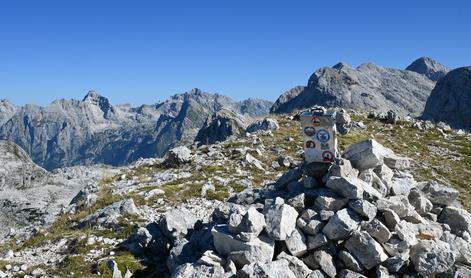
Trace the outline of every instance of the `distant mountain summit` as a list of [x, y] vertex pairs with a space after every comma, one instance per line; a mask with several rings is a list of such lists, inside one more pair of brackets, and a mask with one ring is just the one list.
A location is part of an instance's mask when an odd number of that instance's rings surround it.
[[416, 60], [407, 67], [406, 70], [413, 71], [426, 76], [430, 79], [434, 81], [437, 81], [444, 76], [449, 72], [448, 68], [429, 57], [421, 57]]
[[445, 122], [456, 128], [460, 128], [471, 129], [471, 66], [456, 69], [451, 71], [438, 81], [429, 98], [424, 109], [423, 118], [428, 120], [441, 121]]
[[5, 101], [0, 103], [0, 139], [14, 141], [25, 150], [35, 162], [47, 169], [77, 165], [88, 165], [98, 163], [114, 165], [122, 165], [144, 157], [162, 156], [172, 147], [181, 144], [191, 144], [200, 130], [215, 113], [223, 109], [233, 112], [244, 119], [267, 114], [272, 102], [254, 99], [237, 102], [226, 96], [204, 92], [197, 88], [185, 93], [175, 95], [166, 100], [153, 105], [144, 105], [134, 108], [127, 105], [114, 105], [106, 98], [94, 91], [89, 91], [82, 100], [58, 100], [45, 107], [30, 105], [17, 107]]
[[379, 112], [385, 112], [392, 109], [401, 115], [419, 115], [423, 110], [426, 101], [435, 83], [424, 75], [407, 70], [387, 68], [372, 64], [363, 64], [356, 68], [342, 62], [332, 67], [324, 67], [317, 70], [309, 79], [307, 86], [298, 86], [282, 94], [277, 100], [270, 111], [274, 113], [288, 113], [294, 110], [319, 105], [331, 107], [335, 106], [360, 110], [371, 110]]

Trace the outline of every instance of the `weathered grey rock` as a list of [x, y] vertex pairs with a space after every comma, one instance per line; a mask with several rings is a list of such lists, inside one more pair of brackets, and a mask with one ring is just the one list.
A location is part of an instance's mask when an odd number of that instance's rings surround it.
[[237, 273], [237, 277], [246, 278], [271, 277], [278, 278], [296, 278], [295, 274], [290, 270], [289, 264], [288, 260], [284, 259], [274, 261], [267, 263], [263, 263], [257, 262], [246, 265]]
[[439, 216], [438, 221], [449, 225], [453, 233], [461, 236], [466, 232], [471, 235], [471, 214], [466, 211], [466, 210], [453, 207], [448, 207], [444, 208]]
[[118, 201], [104, 208], [97, 210], [95, 213], [88, 216], [79, 221], [79, 227], [83, 227], [106, 228], [110, 228], [116, 230], [120, 229], [119, 223], [121, 217], [139, 214], [139, 210], [134, 203], [133, 199], [128, 199], [126, 200]]
[[448, 243], [455, 254], [456, 256], [456, 262], [471, 265], [471, 243], [459, 236], [457, 236], [447, 231], [445, 231], [440, 239], [441, 240]]
[[257, 211], [255, 207], [250, 207], [247, 211], [241, 220], [241, 222], [238, 227], [237, 231], [244, 234], [244, 238], [249, 240], [258, 236], [266, 226], [265, 220], [265, 216], [261, 213]]
[[399, 222], [400, 222], [400, 218], [399, 217], [393, 210], [389, 209], [383, 209], [382, 212], [385, 219], [386, 224], [389, 229], [394, 229]]
[[237, 239], [235, 235], [230, 233], [227, 225], [216, 225], [212, 230], [214, 246], [219, 254], [226, 257], [229, 256], [239, 267], [254, 262], [267, 263], [272, 260], [274, 253], [274, 240], [262, 235], [248, 242], [245, 242]]
[[347, 252], [343, 250], [336, 255], [345, 266], [347, 268], [351, 270], [356, 272], [360, 272], [364, 271], [364, 269], [362, 265], [354, 258], [354, 256]]
[[222, 258], [213, 251], [211, 250], [207, 250], [197, 261], [197, 263], [201, 265], [214, 266], [225, 266], [226, 262], [226, 260]]
[[312, 271], [308, 267], [303, 261], [299, 259], [284, 252], [281, 252], [277, 257], [278, 260], [284, 259], [288, 261], [288, 265], [290, 270], [292, 271], [296, 278], [297, 277], [308, 277]]
[[382, 246], [371, 237], [368, 233], [364, 232], [354, 232], [352, 236], [345, 242], [345, 247], [366, 269], [370, 269], [385, 261], [388, 257], [384, 252]]
[[393, 109], [401, 115], [405, 115], [409, 113], [417, 115], [423, 108], [426, 100], [434, 85], [433, 81], [420, 74], [410, 71], [385, 68], [371, 64], [363, 64], [356, 68], [339, 62], [340, 66], [326, 67], [317, 70], [309, 79], [307, 87], [298, 87], [282, 94], [271, 109], [271, 113], [288, 113], [297, 109], [308, 108], [314, 105], [349, 108], [357, 110], [372, 110], [383, 112]]
[[323, 278], [326, 276], [321, 272], [323, 271], [317, 270], [316, 270], [312, 272], [305, 278]]
[[336, 212], [337, 211], [343, 208], [347, 205], [348, 201], [348, 199], [344, 198], [338, 198], [327, 196], [320, 196], [315, 199], [315, 206], [321, 210], [327, 210]]
[[430, 201], [420, 190], [416, 189], [412, 189], [408, 195], [408, 199], [410, 203], [420, 215], [424, 216], [432, 210], [433, 206], [433, 205]]
[[265, 118], [265, 119], [257, 121], [251, 124], [247, 127], [246, 131], [251, 133], [259, 131], [275, 130], [279, 129], [279, 125], [277, 121], [275, 119], [269, 118]]
[[[390, 183], [385, 184], [377, 175], [373, 170], [374, 169], [368, 169], [363, 171], [359, 174], [358, 178], [364, 181], [370, 185], [374, 188], [384, 197], [388, 195], [390, 190], [389, 185]], [[392, 171], [391, 173], [391, 179], [392, 177]], [[380, 165], [378, 168], [381, 167]]]
[[352, 167], [351, 163], [348, 159], [341, 158], [335, 162], [329, 170], [329, 176], [346, 177], [357, 177], [358, 175], [358, 170]]
[[307, 250], [306, 239], [304, 235], [300, 230], [296, 228], [291, 234], [287, 236], [285, 242], [289, 252], [294, 256], [299, 257], [305, 254]]
[[351, 232], [356, 229], [359, 225], [359, 217], [352, 211], [348, 209], [343, 209], [339, 211], [333, 216], [329, 220], [329, 221], [322, 231], [329, 239], [334, 240], [346, 239]]
[[189, 229], [193, 229], [195, 224], [199, 220], [194, 213], [184, 207], [180, 207], [171, 209], [166, 212], [164, 217], [159, 224], [159, 226], [166, 235], [171, 238], [178, 239], [183, 237], [187, 235]]
[[335, 212], [331, 211], [321, 210], [319, 213], [320, 220], [325, 221], [329, 220], [331, 217], [335, 215]]
[[417, 186], [417, 183], [411, 174], [406, 172], [400, 172], [393, 177], [391, 185], [391, 195], [399, 195], [408, 196], [410, 192], [413, 188]]
[[351, 161], [352, 166], [361, 171], [368, 169], [376, 168], [384, 163], [384, 158], [386, 154], [391, 153], [391, 150], [384, 147], [375, 140], [373, 139], [369, 139], [364, 141], [348, 146], [342, 156], [342, 157]]
[[245, 162], [246, 162], [251, 165], [260, 170], [264, 171], [264, 168], [262, 163], [257, 159], [253, 156], [251, 154], [247, 153], [245, 156]]
[[195, 264], [187, 263], [178, 267], [171, 277], [174, 278], [197, 278], [201, 277], [208, 278], [229, 278], [231, 274], [224, 274], [224, 268], [217, 266], [211, 266]]
[[295, 228], [297, 219], [298, 213], [294, 208], [286, 204], [275, 204], [267, 208], [265, 215], [266, 227], [267, 232], [270, 237], [276, 240], [285, 240], [287, 236], [291, 234]]
[[469, 97], [471, 89], [471, 66], [456, 69], [451, 71], [444, 77], [438, 81], [435, 87], [432, 91], [426, 103], [422, 118], [428, 120], [433, 120], [437, 122], [443, 122], [447, 123], [454, 128], [460, 128], [469, 129], [471, 125], [470, 109], [471, 105], [471, 98]]
[[316, 269], [320, 268], [327, 276], [332, 278], [336, 277], [337, 273], [337, 271], [335, 267], [332, 255], [327, 252], [324, 250], [317, 250], [303, 259], [304, 262], [312, 269]]
[[300, 193], [295, 196], [290, 198], [287, 201], [286, 199], [286, 203], [295, 208], [299, 213], [303, 211], [305, 207], [305, 195], [304, 193]]
[[172, 149], [167, 153], [167, 156], [164, 162], [167, 165], [175, 167], [180, 165], [186, 163], [190, 162], [192, 158], [191, 151], [191, 150], [184, 146], [180, 146]]
[[448, 243], [441, 241], [436, 242], [426, 240], [428, 241], [421, 241], [417, 244], [411, 248], [410, 255], [416, 271], [423, 275], [432, 275], [445, 272], [454, 264], [456, 257], [452, 251]]
[[401, 218], [407, 216], [409, 212], [410, 206], [409, 202], [406, 196], [392, 196], [390, 197], [381, 199], [377, 201], [377, 206], [378, 210], [383, 211], [389, 209], [393, 211]]
[[284, 189], [290, 182], [297, 181], [301, 178], [302, 174], [302, 173], [301, 169], [297, 168], [293, 168], [295, 169], [291, 169], [287, 172], [282, 175], [277, 181], [275, 185], [276, 188], [280, 189]]
[[453, 204], [457, 200], [459, 193], [458, 191], [454, 189], [447, 186], [441, 185], [434, 181], [431, 181], [424, 185], [421, 190], [432, 203], [432, 204], [437, 205], [445, 206]]
[[398, 156], [393, 153], [390, 153], [385, 155], [384, 160], [385, 166], [386, 164], [389, 168], [399, 170], [405, 170], [410, 168], [410, 159], [405, 157]]
[[320, 233], [314, 236], [307, 236], [307, 246], [308, 250], [314, 250], [328, 243], [328, 239], [327, 238], [324, 234]]
[[375, 217], [377, 213], [377, 209], [376, 206], [369, 202], [365, 200], [357, 199], [358, 200], [353, 200], [349, 202], [348, 207], [355, 212], [371, 220]]
[[339, 273], [339, 278], [365, 278], [367, 277], [359, 273], [346, 269], [342, 269]]
[[391, 237], [391, 234], [388, 228], [382, 223], [378, 220], [374, 219], [370, 222], [365, 222], [361, 224], [362, 228], [380, 243], [384, 243], [388, 241]]
[[406, 259], [402, 258], [404, 257], [399, 255], [398, 256], [390, 257], [382, 263], [387, 268], [390, 273], [396, 273], [400, 271], [401, 269], [402, 268], [407, 265], [408, 259], [408, 255]]
[[406, 70], [412, 71], [424, 75], [431, 80], [437, 81], [443, 77], [449, 72], [448, 68], [429, 57], [420, 57], [409, 65]]
[[342, 196], [349, 199], [359, 199], [363, 198], [364, 186], [365, 183], [361, 180], [351, 177], [338, 177], [332, 176], [326, 181], [326, 186]]
[[299, 228], [307, 235], [315, 235], [319, 233], [322, 229], [324, 227], [324, 223], [319, 220], [321, 219], [308, 219], [306, 220], [302, 218], [298, 218], [296, 223]]

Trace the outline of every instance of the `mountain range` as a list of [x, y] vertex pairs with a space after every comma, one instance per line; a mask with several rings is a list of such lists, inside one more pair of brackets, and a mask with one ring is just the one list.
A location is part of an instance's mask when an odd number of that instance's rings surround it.
[[192, 91], [176, 95], [166, 100], [153, 105], [144, 105], [135, 108], [128, 105], [112, 105], [109, 100], [94, 91], [90, 91], [82, 100], [58, 100], [45, 107], [30, 105], [18, 107], [6, 101], [1, 101], [0, 112], [0, 139], [14, 141], [25, 150], [36, 163], [47, 169], [78, 165], [87, 165], [101, 163], [113, 165], [122, 165], [136, 160], [140, 158], [162, 156], [170, 148], [180, 144], [191, 144], [201, 128], [212, 115], [219, 111], [228, 110], [244, 118], [252, 118], [256, 116], [267, 114], [272, 103], [264, 100], [250, 99], [238, 102], [222, 95], [206, 93], [194, 88]]
[[465, 70], [451, 70], [430, 58], [423, 57], [416, 60], [404, 70], [384, 67], [369, 63], [354, 67], [342, 62], [330, 67], [320, 68], [311, 75], [306, 86], [297, 86], [281, 95], [275, 102], [257, 99], [235, 101], [223, 95], [207, 93], [197, 88], [182, 94], [178, 94], [156, 104], [133, 107], [129, 105], [114, 105], [106, 98], [91, 90], [82, 100], [57, 100], [44, 107], [33, 105], [17, 106], [4, 99], [0, 103], [0, 139], [14, 142], [24, 149], [35, 163], [48, 170], [77, 165], [90, 165], [102, 163], [115, 166], [124, 165], [142, 158], [163, 156], [170, 148], [180, 145], [189, 145], [197, 142], [205, 144], [224, 140], [229, 136], [243, 132], [250, 122], [269, 113], [281, 114], [318, 105], [384, 113], [391, 110], [400, 116], [420, 117], [423, 113], [425, 119], [449, 122], [455, 128], [470, 128], [469, 117], [470, 113], [469, 98], [469, 73]]

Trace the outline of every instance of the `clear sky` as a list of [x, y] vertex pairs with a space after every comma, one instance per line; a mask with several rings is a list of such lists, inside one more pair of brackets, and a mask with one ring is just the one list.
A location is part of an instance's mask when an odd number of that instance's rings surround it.
[[304, 85], [311, 74], [320, 66], [331, 66], [341, 60], [356, 66], [367, 61], [386, 66], [404, 68], [418, 56], [430, 56], [450, 67], [471, 65], [471, 1], [313, 1], [261, 1], [257, 0], [217, 1], [83, 0], [77, 1], [0, 0], [0, 98], [6, 98], [18, 104], [31, 103], [45, 105], [58, 98], [82, 98], [88, 90], [94, 89], [115, 103], [154, 103], [171, 95], [197, 87], [210, 92], [217, 92], [239, 99], [254, 97], [274, 100], [284, 91], [296, 85]]

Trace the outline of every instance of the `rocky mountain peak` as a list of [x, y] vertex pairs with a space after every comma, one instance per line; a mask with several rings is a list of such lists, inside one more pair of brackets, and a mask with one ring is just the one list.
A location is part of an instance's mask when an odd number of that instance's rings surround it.
[[444, 76], [449, 72], [448, 68], [429, 57], [420, 57], [409, 65], [406, 69], [406, 70], [413, 71], [426, 76], [430, 79], [434, 81], [437, 81]]
[[95, 91], [91, 89], [83, 99], [83, 102], [90, 103], [99, 106], [101, 110], [105, 113], [105, 116], [108, 112], [113, 107], [107, 98], [102, 96]]
[[336, 69], [341, 70], [345, 68], [350, 68], [351, 70], [352, 66], [349, 64], [344, 62], [340, 62], [336, 64], [335, 64], [332, 68]]

